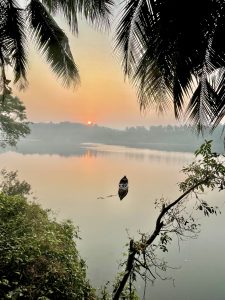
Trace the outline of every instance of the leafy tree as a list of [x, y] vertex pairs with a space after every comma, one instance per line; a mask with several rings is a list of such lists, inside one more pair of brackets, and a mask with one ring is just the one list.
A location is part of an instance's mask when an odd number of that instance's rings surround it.
[[100, 26], [109, 23], [110, 8], [114, 2], [110, 0], [91, 0], [87, 1], [81, 0], [76, 1], [54, 0], [30, 0], [23, 6], [15, 0], [1, 0], [0, 3], [0, 80], [0, 90], [6, 95], [11, 93], [11, 89], [9, 86], [10, 80], [7, 79], [6, 72], [6, 65], [13, 67], [14, 77], [14, 82], [21, 88], [26, 87], [27, 83], [26, 73], [28, 64], [27, 57], [27, 48], [28, 38], [31, 37], [35, 42], [37, 47], [46, 58], [52, 69], [58, 77], [62, 79], [64, 84], [68, 85], [79, 80], [78, 70], [73, 58], [69, 45], [68, 39], [63, 30], [58, 25], [52, 16], [58, 13], [63, 14], [73, 33], [78, 33], [78, 14], [86, 18], [90, 22]]
[[124, 72], [138, 86], [138, 94], [141, 107], [144, 108], [149, 105], [155, 105], [158, 111], [166, 111], [173, 103], [175, 115], [178, 119], [184, 111], [186, 98], [190, 98], [185, 115], [200, 130], [206, 126], [216, 127], [225, 115], [225, 94], [224, 90], [225, 74], [225, 45], [223, 41], [223, 37], [225, 30], [225, 2], [221, 0], [198, 0], [197, 6], [195, 0], [129, 0], [124, 3], [123, 13], [117, 29], [117, 47], [122, 51]]
[[[204, 190], [213, 190], [217, 189], [220, 191], [225, 189], [225, 167], [223, 164], [224, 156], [222, 157], [218, 154], [211, 151], [211, 141], [207, 141], [195, 152], [196, 160], [189, 165], [183, 168], [183, 172], [186, 176], [185, 180], [179, 184], [179, 188], [181, 195], [175, 200], [170, 202], [162, 198], [156, 201], [156, 207], [160, 208], [160, 212], [156, 221], [155, 227], [151, 234], [143, 233], [138, 241], [130, 240], [127, 258], [123, 265], [125, 269], [116, 283], [113, 296], [113, 300], [118, 300], [128, 288], [133, 294], [134, 290], [132, 285], [138, 275], [143, 279], [153, 281], [158, 277], [163, 277], [168, 268], [168, 264], [157, 255], [159, 250], [164, 252], [168, 252], [168, 247], [175, 235], [180, 241], [185, 237], [196, 237], [199, 232], [199, 228], [200, 224], [197, 223], [195, 217], [197, 212], [203, 213], [205, 216], [220, 213], [218, 207], [210, 206], [209, 203], [202, 198]], [[191, 205], [193, 209], [187, 209]]]
[[3, 101], [3, 97], [4, 96], [0, 95], [0, 146], [4, 146], [8, 145], [15, 146], [19, 138], [27, 135], [30, 131], [27, 120], [25, 111], [25, 107], [19, 99], [8, 94]]
[[19, 183], [14, 172], [9, 172], [3, 171], [6, 183], [1, 186], [3, 191], [0, 195], [0, 299], [7, 299], [77, 299], [75, 300], [84, 299], [90, 300], [96, 298], [94, 291], [86, 278], [86, 269], [85, 262], [81, 259], [77, 250], [75, 241], [78, 237], [78, 229], [74, 227], [70, 221], [59, 223], [50, 215], [49, 211], [44, 210], [38, 205], [34, 203], [29, 203], [24, 196], [30, 193], [30, 186], [23, 182]]

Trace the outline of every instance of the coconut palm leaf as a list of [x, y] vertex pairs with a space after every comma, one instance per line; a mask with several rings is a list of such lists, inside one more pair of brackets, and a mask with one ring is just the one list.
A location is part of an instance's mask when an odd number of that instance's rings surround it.
[[21, 6], [14, 0], [0, 0], [0, 52], [1, 90], [6, 91], [9, 80], [6, 79], [5, 72], [5, 66], [9, 64], [13, 66], [15, 77], [14, 82], [19, 84], [21, 88], [26, 86], [27, 82], [26, 77], [27, 60], [26, 45], [27, 41], [26, 39], [28, 31], [31, 31], [31, 36], [35, 39], [37, 47], [46, 57], [48, 62], [54, 71], [62, 80], [64, 84], [68, 86], [72, 83], [76, 83], [79, 79], [79, 74], [70, 49], [67, 37], [61, 28], [57, 24], [51, 15], [58, 13], [63, 13], [70, 27], [74, 33], [78, 33], [78, 14], [82, 15], [91, 22], [97, 25], [104, 24], [109, 25], [110, 10], [113, 4], [113, 0], [41, 0], [30, 0], [27, 6]]
[[42, 53], [46, 55], [47, 61], [50, 65], [53, 70], [66, 86], [68, 86], [72, 83], [77, 82], [79, 78], [78, 70], [72, 56], [69, 45], [68, 39], [65, 34], [62, 30], [57, 24], [43, 5], [37, 0], [31, 0], [29, 6], [27, 7], [29, 18], [30, 23], [32, 28], [33, 28], [32, 35], [36, 40], [37, 47]]
[[78, 9], [78, 5], [77, 1], [69, 0], [44, 0], [42, 2], [49, 11], [50, 13], [54, 15], [59, 12], [62, 12], [65, 17], [68, 24], [72, 32], [76, 34], [78, 33]]
[[10, 86], [9, 88], [9, 82], [10, 84], [11, 80], [8, 80], [6, 76], [6, 70], [7, 60], [4, 53], [4, 47], [3, 47], [0, 42], [0, 67], [1, 71], [0, 80], [0, 89], [2, 92], [2, 100], [4, 101], [6, 96], [10, 94], [12, 90]]
[[205, 82], [201, 81], [192, 96], [188, 105], [186, 113], [187, 118], [190, 120], [191, 124], [192, 125], [196, 128], [198, 132], [203, 132], [204, 128], [208, 128], [209, 126], [215, 118], [217, 113], [218, 101], [218, 95], [215, 91], [210, 83], [206, 78]]
[[220, 68], [212, 78], [212, 85], [217, 95], [217, 102], [216, 109], [214, 117], [211, 122], [211, 131], [213, 131], [219, 124], [224, 117], [225, 115], [225, 68]]
[[[139, 87], [138, 92], [139, 99], [140, 103], [140, 107], [144, 109], [150, 105], [151, 106], [155, 107], [158, 112], [162, 112], [166, 111], [171, 104], [169, 93], [169, 91], [166, 87], [165, 79], [163, 76], [163, 68], [160, 68], [158, 64], [153, 60], [151, 61], [146, 52], [139, 64], [138, 68], [135, 75], [135, 84]], [[149, 81], [151, 81], [151, 85], [148, 84]]]
[[111, 9], [114, 4], [112, 0], [55, 0], [42, 0], [43, 4], [48, 8], [50, 12], [54, 14], [59, 11], [63, 13], [69, 26], [73, 33], [78, 33], [78, 14], [82, 15], [89, 21], [93, 24], [97, 25], [99, 27], [102, 25], [107, 27], [109, 24], [109, 18], [111, 14]]
[[24, 88], [27, 84], [26, 74], [27, 64], [26, 42], [25, 27], [25, 23], [24, 12], [18, 6], [17, 2], [14, 0], [5, 1], [5, 5], [4, 14], [2, 19], [3, 45], [2, 49], [5, 60], [10, 59], [13, 67], [15, 79], [14, 77], [14, 83], [18, 83], [20, 88]]
[[122, 62], [124, 70], [125, 75], [129, 76], [135, 72], [136, 67], [138, 64], [140, 57], [139, 51], [142, 50], [143, 53], [145, 50], [144, 43], [145, 39], [148, 39], [148, 35], [143, 32], [144, 24], [149, 16], [145, 14], [149, 11], [146, 9], [144, 14], [143, 12], [145, 4], [145, 1], [139, 0], [135, 0], [133, 1], [128, 1], [123, 9], [123, 15], [119, 25], [117, 29], [117, 38], [116, 47], [122, 51], [123, 56], [123, 60]]
[[[118, 27], [117, 42], [117, 47], [121, 48], [124, 54], [123, 65], [124, 63], [124, 72], [130, 76], [134, 76], [137, 84], [140, 85], [139, 94], [142, 100], [140, 101], [141, 105], [145, 106], [147, 105], [141, 101], [147, 98], [142, 96], [141, 90], [145, 86], [144, 95], [147, 90], [152, 92], [148, 94], [156, 100], [159, 94], [165, 97], [172, 96], [174, 91], [176, 102], [174, 100], [177, 117], [183, 100], [183, 94], [187, 92], [187, 86], [191, 87], [191, 79], [189, 59], [184, 51], [179, 54], [179, 61], [177, 58], [178, 48], [182, 40], [181, 36], [179, 41], [176, 34], [173, 31], [176, 24], [179, 20], [172, 20], [174, 12], [172, 6], [169, 18], [167, 14], [169, 12], [167, 6], [163, 7], [161, 1], [142, 1], [129, 1], [124, 10], [124, 15]], [[187, 69], [182, 72], [183, 66]], [[188, 74], [187, 79], [183, 74]], [[155, 86], [155, 82], [160, 83]]]
[[[117, 48], [121, 51], [123, 56], [122, 60], [124, 72], [137, 86], [140, 105], [145, 108], [150, 104], [159, 102], [160, 106], [165, 104], [165, 109], [170, 101], [174, 103], [174, 111], [177, 119], [181, 116], [185, 106], [184, 101], [187, 97], [191, 98], [187, 113], [195, 124], [203, 122], [201, 126], [206, 126], [206, 123], [213, 124], [217, 117], [215, 105], [223, 105], [219, 102], [218, 93], [208, 81], [207, 77], [218, 68], [225, 66], [225, 46], [223, 38], [225, 30], [225, 2], [221, 0], [198, 0], [198, 6], [195, 0], [129, 0], [124, 7], [122, 17], [119, 24], [116, 37], [117, 39]], [[196, 91], [193, 95], [194, 85], [197, 81]], [[198, 116], [199, 122], [196, 121]], [[221, 107], [219, 110], [222, 113]]]
[[[96, 24], [98, 27], [102, 25], [108, 26], [109, 24], [109, 18], [111, 14], [111, 9], [114, 4], [114, 0], [77, 0], [77, 5], [79, 13], [80, 13], [88, 20], [93, 24]], [[61, 3], [64, 0], [60, 0]]]

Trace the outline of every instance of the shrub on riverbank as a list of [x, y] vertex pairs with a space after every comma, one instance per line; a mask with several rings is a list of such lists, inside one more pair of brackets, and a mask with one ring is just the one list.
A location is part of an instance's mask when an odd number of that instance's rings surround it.
[[45, 210], [35, 203], [29, 203], [26, 198], [20, 195], [11, 196], [3, 193], [0, 196], [0, 299], [51, 299], [95, 299], [94, 291], [91, 287], [86, 278], [86, 266], [84, 261], [80, 258], [75, 241], [78, 237], [77, 230], [70, 221], [59, 223]]

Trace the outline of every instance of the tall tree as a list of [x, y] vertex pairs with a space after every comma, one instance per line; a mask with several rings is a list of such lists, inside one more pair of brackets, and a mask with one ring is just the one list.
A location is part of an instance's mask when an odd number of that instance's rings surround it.
[[185, 116], [200, 130], [207, 126], [216, 127], [225, 114], [225, 93], [224, 89], [225, 77], [225, 46], [224, 42], [225, 22], [225, 0], [200, 0], [196, 1], [192, 0], [127, 0], [124, 5], [122, 17], [118, 26], [117, 35], [117, 47], [122, 51], [124, 72], [134, 83], [138, 88], [138, 94], [141, 108], [154, 104], [159, 111], [165, 111], [172, 102], [176, 119], [182, 116], [185, 110], [185, 100], [189, 99]]
[[13, 68], [14, 76], [14, 83], [18, 84], [20, 88], [24, 88], [27, 84], [27, 80], [26, 73], [28, 64], [27, 55], [27, 43], [30, 36], [35, 39], [37, 47], [46, 58], [52, 69], [63, 82], [67, 86], [79, 80], [79, 74], [70, 49], [68, 39], [63, 30], [58, 25], [53, 17], [57, 13], [63, 14], [73, 33], [78, 33], [78, 15], [84, 16], [90, 22], [98, 26], [109, 24], [110, 9], [114, 0], [78, 0], [74, 1], [68, 0], [30, 0], [26, 2], [26, 5], [22, 6], [15, 0], [1, 0], [0, 4], [0, 89], [4, 95], [11, 93], [11, 89], [9, 86], [10, 81], [6, 76], [6, 66], [9, 65]]

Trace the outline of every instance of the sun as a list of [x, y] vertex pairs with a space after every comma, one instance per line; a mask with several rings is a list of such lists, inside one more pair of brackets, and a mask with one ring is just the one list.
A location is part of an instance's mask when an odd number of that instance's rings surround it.
[[88, 125], [92, 125], [93, 124], [92, 121], [89, 120], [87, 123]]

